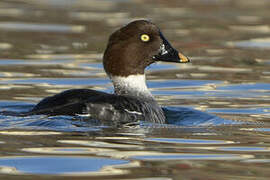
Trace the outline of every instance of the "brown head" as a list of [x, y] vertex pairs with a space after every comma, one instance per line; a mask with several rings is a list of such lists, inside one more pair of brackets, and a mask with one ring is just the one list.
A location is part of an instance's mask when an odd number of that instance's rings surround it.
[[189, 62], [188, 58], [177, 52], [169, 43], [162, 34], [158, 27], [152, 23], [148, 21], [144, 20], [138, 20], [132, 22], [127, 25], [116, 31], [110, 36], [108, 44], [104, 54], [103, 61], [104, 68], [106, 72], [109, 76], [117, 76], [126, 77], [130, 75], [144, 74], [144, 69], [149, 65], [156, 61], [179, 62]]

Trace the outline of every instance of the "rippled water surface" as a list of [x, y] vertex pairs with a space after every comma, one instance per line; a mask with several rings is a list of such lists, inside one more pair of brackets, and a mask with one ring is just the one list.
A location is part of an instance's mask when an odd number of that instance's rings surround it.
[[80, 117], [58, 116], [52, 117], [40, 116], [18, 117], [0, 115], [0, 179], [65, 179], [69, 176], [78, 179], [154, 179], [158, 180], [183, 179], [187, 180], [212, 179], [268, 179], [270, 175], [269, 169], [270, 161], [270, 102], [270, 2], [266, 0], [255, 1], [251, 0], [184, 0], [156, 1], [136, 0], [132, 1], [114, 0], [50, 0], [46, 1], [20, 0], [7, 1], [0, 1], [0, 111], [27, 111], [43, 98], [71, 88], [90, 88], [107, 92], [113, 92], [112, 86], [103, 69], [101, 62], [104, 49], [111, 32], [134, 19], [143, 18], [150, 19], [160, 27], [169, 41], [190, 58], [192, 62], [188, 64], [177, 64], [157, 63], [148, 68], [147, 75], [148, 85], [157, 100], [164, 108], [169, 124], [163, 125], [144, 123], [130, 125], [116, 128], [102, 125], [95, 122], [89, 122]]

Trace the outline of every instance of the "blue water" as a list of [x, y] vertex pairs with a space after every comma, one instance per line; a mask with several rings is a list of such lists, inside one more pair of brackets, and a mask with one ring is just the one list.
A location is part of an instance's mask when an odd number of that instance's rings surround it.
[[107, 166], [119, 165], [128, 163], [128, 161], [122, 160], [115, 160], [103, 158], [80, 157], [76, 157], [69, 156], [71, 157], [59, 156], [46, 156], [40, 157], [36, 156], [30, 157], [18, 157], [0, 158], [0, 166], [4, 166], [13, 167], [21, 173], [32, 174], [47, 174], [51, 175], [56, 174], [77, 173], [96, 172], [101, 170], [102, 167], [106, 165]]
[[168, 124], [155, 124], [142, 121], [115, 127], [100, 123], [99, 121], [78, 116], [51, 116], [40, 115], [23, 117], [0, 115], [0, 179], [26, 179], [30, 180], [43, 179], [144, 179], [183, 179], [187, 180], [202, 179], [269, 179], [270, 175], [268, 168], [270, 161], [269, 151], [270, 125], [270, 91], [269, 10], [270, 0], [259, 1], [247, 0], [243, 1], [223, 0], [150, 1], [96, 0], [91, 1], [79, 0], [24, 1], [15, 0], [11, 1], [0, 1], [0, 111], [24, 112], [30, 110], [42, 99], [68, 89], [79, 88], [88, 88], [113, 93], [112, 85], [105, 73], [102, 64], [102, 55], [110, 34], [116, 29], [136, 18], [147, 18], [156, 23], [173, 46], [191, 59], [191, 63], [183, 64], [156, 63], [147, 68], [147, 85], [166, 114]]

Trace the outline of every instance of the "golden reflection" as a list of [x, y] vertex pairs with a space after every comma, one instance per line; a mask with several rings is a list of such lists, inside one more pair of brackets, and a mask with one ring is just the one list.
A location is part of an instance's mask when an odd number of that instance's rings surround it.
[[259, 147], [253, 146], [254, 147], [250, 146], [227, 146], [221, 147], [223, 146], [215, 147], [211, 147], [207, 146], [209, 147], [191, 147], [191, 149], [202, 149], [207, 150], [224, 151], [231, 151], [235, 153], [240, 152], [268, 152], [270, 151], [270, 147], [261, 147], [257, 146]]
[[54, 154], [97, 154], [103, 152], [108, 152], [108, 153], [117, 151], [118, 150], [111, 149], [105, 148], [107, 149], [101, 148], [92, 148], [74, 147], [56, 147], [58, 148], [50, 147], [43, 147], [41, 148], [23, 148], [20, 150], [27, 152], [37, 153]]
[[35, 102], [40, 101], [40, 97], [13, 97], [14, 100], [25, 101], [30, 101]]
[[215, 72], [234, 72], [241, 73], [252, 72], [252, 69], [250, 68], [233, 68], [229, 67], [231, 68], [221, 67], [205, 66], [201, 66], [197, 68], [199, 69], [198, 70], [202, 71]]
[[41, 6], [42, 7], [44, 6], [48, 8], [49, 7], [55, 7], [56, 6], [61, 9], [62, 8], [70, 8], [74, 9], [81, 8], [85, 9], [86, 8], [92, 8], [95, 10], [104, 11], [112, 9], [116, 4], [113, 2], [109, 1], [91, 0], [85, 0], [67, 1], [60, 1], [60, 3], [57, 1], [51, 1], [53, 0], [48, 1], [44, 1], [28, 0], [21, 0], [19, 1], [24, 2], [28, 4]]
[[206, 51], [208, 54], [217, 56], [218, 55], [222, 55], [226, 53], [226, 50], [224, 49], [206, 49]]
[[152, 177], [150, 178], [134, 178], [122, 179], [125, 180], [174, 180], [172, 178], [164, 177]]
[[[179, 7], [172, 7], [168, 8], [164, 7], [158, 7], [160, 8], [155, 8], [153, 9], [155, 13], [162, 14], [165, 16], [171, 16], [176, 17], [185, 15], [190, 14], [193, 12], [192, 9]], [[180, 22], [175, 23], [177, 24]]]
[[93, 172], [89, 172], [71, 173], [66, 173], [61, 175], [66, 176], [70, 176], [68, 175], [77, 176], [104, 176], [119, 175], [123, 175], [131, 173], [129, 172], [131, 171], [127, 169], [130, 168], [140, 167], [141, 165], [138, 161], [134, 161], [127, 164], [119, 165], [108, 165], [104, 166], [99, 170], [101, 171]]
[[108, 21], [108, 19], [125, 19], [131, 15], [127, 12], [117, 12], [113, 13], [107, 12], [72, 12], [71, 11], [70, 16], [72, 19], [88, 21], [90, 20], [99, 21]]
[[118, 159], [127, 159], [133, 156], [160, 156], [165, 155], [168, 153], [164, 154], [166, 153], [161, 153], [153, 151], [133, 151], [129, 150], [131, 151], [123, 151], [107, 152], [101, 152], [96, 155], [103, 156], [105, 156]]
[[209, 76], [207, 73], [190, 73], [190, 75], [194, 78], [203, 78]]
[[12, 48], [13, 46], [14, 45], [7, 43], [2, 43], [4, 42], [1, 43], [0, 41], [0, 50], [7, 50]]
[[97, 154], [101, 156], [106, 156], [119, 159], [130, 159], [130, 158], [139, 160], [156, 161], [164, 161], [173, 160], [171, 161], [180, 160], [239, 160], [253, 158], [255, 157], [252, 155], [248, 155], [228, 154], [217, 154], [201, 153], [195, 154], [197, 153], [166, 153], [151, 151], [120, 151], [118, 152], [114, 152], [108, 153], [110, 152], [102, 152]]
[[270, 115], [268, 114], [251, 114], [248, 116], [253, 117], [260, 118], [269, 117]]
[[166, 143], [177, 144], [208, 144], [231, 144], [235, 143], [234, 141], [222, 140], [218, 140], [202, 139], [193, 139], [177, 138], [147, 138], [149, 139], [145, 139], [145, 141], [152, 142]]
[[[5, 85], [0, 85], [0, 89], [3, 90], [7, 90], [15, 88], [22, 89], [27, 89], [32, 87], [25, 85], [19, 85], [7, 84], [3, 84]], [[7, 79], [2, 79], [5, 80], [9, 80]], [[1, 77], [0, 79], [1, 81]]]
[[191, 33], [190, 30], [186, 29], [177, 29], [173, 32], [178, 36], [187, 36]]
[[240, 31], [243, 33], [243, 32], [252, 33], [256, 32], [257, 33], [267, 33], [267, 35], [270, 31], [270, 27], [267, 25], [232, 25], [234, 26], [229, 26], [229, 27], [231, 30]]
[[[2, 72], [2, 76], [7, 78], [16, 77], [21, 77], [19, 78], [24, 77], [33, 77], [37, 75], [35, 74], [29, 73], [25, 73], [11, 72]], [[6, 78], [5, 80], [7, 80]]]
[[205, 111], [210, 107], [206, 105], [201, 105], [193, 108], [200, 111]]
[[270, 163], [270, 159], [246, 159], [248, 160], [244, 160], [241, 162], [250, 163], [257, 163], [255, 164], [260, 163]]
[[134, 20], [136, 20], [139, 18], [115, 18], [113, 19], [107, 19], [106, 22], [109, 26], [115, 27], [120, 26], [124, 24], [126, 24]]
[[0, 134], [7, 135], [17, 135], [26, 136], [45, 135], [57, 135], [62, 134], [61, 132], [45, 131], [0, 131]]
[[231, 103], [232, 102], [224, 101], [210, 101], [209, 104], [214, 105], [230, 105]]
[[255, 131], [259, 129], [257, 128], [239, 128], [239, 130], [248, 131]]
[[112, 143], [98, 141], [94, 141], [78, 140], [58, 140], [57, 142], [69, 144], [73, 144], [80, 145], [96, 147], [111, 148], [141, 148], [144, 146], [138, 145], [128, 144]]
[[115, 167], [111, 166], [104, 166], [100, 171], [96, 172], [84, 172], [76, 173], [72, 173], [58, 174], [61, 176], [109, 176], [124, 175], [129, 174], [130, 171], [125, 169], [126, 170], [122, 169], [116, 169]]
[[19, 172], [16, 168], [16, 167], [2, 166], [0, 166], [0, 173], [7, 174], [18, 174]]
[[258, 16], [251, 16], [241, 15], [236, 17], [238, 21], [242, 22], [243, 23], [253, 23], [251, 24], [255, 23], [253, 24], [260, 22], [262, 19], [262, 17]]
[[145, 137], [145, 135], [144, 131], [140, 131], [142, 132], [136, 131], [137, 132], [134, 131], [132, 132], [128, 132], [120, 133], [116, 133], [119, 135], [130, 136], [134, 136]]
[[260, 76], [260, 78], [265, 79], [269, 79], [270, 77], [270, 76]]
[[[129, 170], [119, 169], [120, 167], [108, 166], [104, 166], [100, 171], [94, 172], [87, 172], [71, 173], [67, 173], [57, 174], [57, 176], [109, 176], [120, 175], [124, 175], [129, 174]], [[3, 174], [20, 175], [29, 175], [32, 173], [27, 173], [20, 171], [18, 171], [15, 167], [1, 166], [0, 167], [0, 173]], [[125, 168], [126, 167], [121, 167], [123, 168]], [[54, 175], [56, 174], [51, 174]], [[40, 175], [42, 175], [41, 173]]]
[[17, 17], [21, 16], [25, 14], [25, 11], [21, 9], [11, 8], [0, 8], [0, 16], [4, 16]]
[[270, 37], [265, 37], [263, 38], [259, 38], [251, 39], [251, 41], [256, 42], [270, 42]]
[[[74, 78], [76, 77], [89, 76], [94, 74], [93, 72], [78, 70], [72, 70], [56, 69], [50, 69], [46, 71], [49, 72], [57, 74], [60, 74], [62, 76], [74, 76]], [[94, 70], [94, 68], [90, 68], [93, 70]]]
[[198, 90], [208, 91], [211, 90], [216, 90], [217, 86], [216, 84], [206, 84], [206, 85], [199, 87]]
[[[104, 166], [100, 171], [96, 172], [86, 172], [74, 173], [70, 173], [60, 174], [63, 176], [110, 176], [121, 175], [125, 175], [130, 173], [130, 170], [126, 169], [127, 168], [139, 167], [140, 165], [139, 163], [135, 162], [131, 162], [131, 163], [123, 165], [120, 165]], [[124, 169], [121, 169], [122, 168]]]
[[88, 62], [90, 61], [88, 59], [102, 59], [103, 54], [96, 53], [92, 53], [90, 54], [34, 54], [26, 55], [27, 58], [36, 59], [48, 59], [57, 60], [62, 59], [64, 60], [73, 59], [71, 60], [76, 59], [87, 59]]
[[192, 133], [192, 135], [199, 136], [216, 136], [219, 134], [215, 133], [211, 133], [205, 132], [207, 133]]
[[85, 26], [81, 25], [69, 25], [51, 24], [45, 24], [35, 23], [17, 22], [0, 22], [0, 28], [1, 30], [14, 31], [21, 31], [40, 32], [48, 32], [75, 33], [81, 33], [85, 32], [86, 29]]
[[[141, 138], [137, 138], [133, 137], [135, 138], [131, 137], [124, 137], [118, 136], [120, 137], [97, 137], [94, 139], [103, 140], [143, 140]], [[136, 133], [135, 135], [137, 135]]]
[[[213, 62], [218, 61], [222, 59], [222, 56], [217, 56], [213, 57], [209, 56], [192, 56], [191, 58], [193, 63], [194, 60], [195, 62], [198, 61], [206, 61], [204, 60], [215, 61]], [[194, 68], [198, 66], [196, 66], [194, 67], [195, 66], [191, 66]]]

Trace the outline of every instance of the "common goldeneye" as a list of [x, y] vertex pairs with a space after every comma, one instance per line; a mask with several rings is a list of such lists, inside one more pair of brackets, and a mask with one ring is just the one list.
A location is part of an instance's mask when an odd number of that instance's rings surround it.
[[161, 61], [181, 63], [189, 62], [189, 59], [182, 54], [175, 50], [165, 38], [158, 27], [154, 24], [146, 20], [137, 20], [130, 23], [111, 34], [108, 44], [103, 57], [103, 65], [106, 72], [113, 84], [114, 88], [114, 94], [110, 94], [89, 89], [71, 89], [42, 100], [31, 110], [24, 115], [35, 115], [39, 114], [54, 115], [84, 115], [102, 122], [125, 123], [142, 120], [157, 123], [164, 123], [166, 122], [164, 113], [162, 109], [157, 103], [146, 85], [145, 76], [145, 68], [156, 61]]

